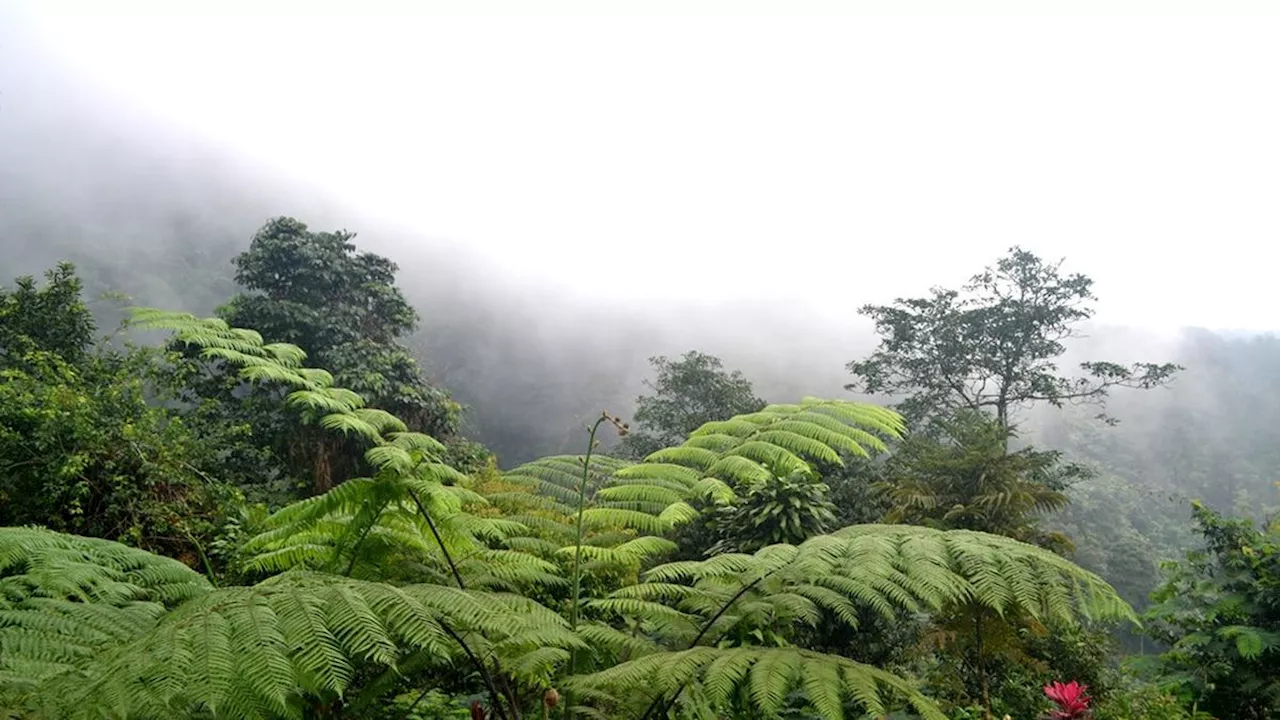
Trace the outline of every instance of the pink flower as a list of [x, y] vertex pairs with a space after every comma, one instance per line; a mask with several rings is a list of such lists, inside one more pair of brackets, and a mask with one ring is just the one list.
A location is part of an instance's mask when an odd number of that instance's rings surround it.
[[1045, 695], [1060, 708], [1052, 712], [1049, 717], [1053, 720], [1081, 720], [1089, 716], [1089, 704], [1091, 699], [1085, 694], [1088, 689], [1087, 685], [1082, 685], [1075, 681], [1066, 684], [1056, 681], [1043, 688]]

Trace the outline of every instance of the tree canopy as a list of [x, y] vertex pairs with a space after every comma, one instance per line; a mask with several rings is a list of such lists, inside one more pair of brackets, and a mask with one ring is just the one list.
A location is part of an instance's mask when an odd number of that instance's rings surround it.
[[1166, 384], [1180, 368], [1176, 364], [1140, 362], [1127, 366], [1107, 361], [1087, 361], [1080, 364], [1081, 375], [1062, 375], [1056, 360], [1068, 350], [1064, 342], [1078, 334], [1078, 325], [1093, 316], [1093, 281], [1081, 273], [1064, 274], [1060, 262], [1049, 262], [1016, 246], [1010, 252], [958, 289], [934, 288], [928, 297], [899, 299], [890, 305], [865, 305], [860, 311], [871, 318], [881, 339], [878, 347], [869, 357], [849, 363], [848, 368], [859, 380], [846, 387], [870, 393], [903, 397], [899, 406], [910, 419], [936, 417], [963, 408], [992, 413], [1002, 426], [1010, 427], [1014, 410], [1040, 401], [1059, 407], [1072, 401], [1104, 404], [1110, 390], [1121, 387], [1147, 389]]
[[703, 424], [758, 410], [765, 406], [765, 401], [755, 396], [752, 383], [738, 370], [726, 371], [720, 358], [691, 349], [675, 361], [663, 355], [653, 357], [648, 360], [657, 375], [644, 383], [653, 393], [637, 397], [633, 419], [635, 427], [623, 444], [621, 452], [630, 457], [642, 457], [661, 448], [676, 444]]
[[236, 282], [246, 289], [221, 308], [218, 315], [233, 326], [254, 329], [266, 336], [301, 347], [316, 365], [331, 370], [338, 382], [366, 396], [371, 404], [395, 413], [417, 429], [443, 438], [457, 433], [460, 409], [444, 391], [428, 383], [412, 354], [398, 341], [416, 329], [420, 317], [395, 284], [396, 263], [374, 253], [357, 251], [354, 232], [314, 232], [297, 219], [282, 217], [270, 221], [255, 233], [248, 250], [234, 258]]

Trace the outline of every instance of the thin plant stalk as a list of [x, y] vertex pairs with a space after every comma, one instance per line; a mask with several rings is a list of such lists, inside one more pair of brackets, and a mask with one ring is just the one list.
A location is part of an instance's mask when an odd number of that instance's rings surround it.
[[[607, 413], [603, 413], [589, 429], [587, 452], [582, 459], [582, 478], [578, 491], [578, 504], [576, 520], [576, 542], [571, 571], [572, 593], [570, 612], [570, 620], [571, 630], [576, 632], [578, 628], [581, 590], [581, 552], [584, 535], [584, 516], [591, 458], [597, 443], [596, 436], [600, 425], [610, 418]], [[565, 699], [565, 718], [573, 718], [573, 697], [567, 691]], [[571, 650], [568, 669], [570, 677], [576, 673], [577, 650]]]

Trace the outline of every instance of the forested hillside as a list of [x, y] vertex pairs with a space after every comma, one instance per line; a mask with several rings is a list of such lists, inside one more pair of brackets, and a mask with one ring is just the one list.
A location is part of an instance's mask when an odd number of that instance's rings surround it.
[[745, 300], [663, 303], [663, 276], [627, 280], [652, 284], [648, 302], [618, 300], [616, 267], [593, 261], [575, 288], [496, 266], [482, 252], [347, 208], [304, 179], [284, 177], [145, 117], [96, 98], [0, 29], [0, 406], [0, 714], [14, 718], [694, 719], [1268, 720], [1280, 717], [1280, 338], [1194, 327], [1164, 334], [1097, 322], [1113, 287], [1094, 282], [1088, 266], [1015, 247], [999, 257], [971, 257], [942, 288], [908, 283], [886, 297], [866, 297], [857, 282], [880, 267], [848, 267], [848, 299], [802, 309], [775, 290], [808, 288], [809, 277], [780, 277]]
[[[154, 256], [132, 269], [86, 248], [37, 277], [16, 277], [0, 294], [0, 585], [0, 700], [14, 717], [859, 717], [924, 717], [1269, 718], [1279, 710], [1274, 662], [1280, 638], [1273, 602], [1277, 537], [1267, 431], [1275, 340], [1187, 332], [1167, 356], [1107, 357], [1108, 343], [1076, 340], [1096, 301], [1088, 276], [1015, 247], [961, 287], [865, 308], [879, 343], [840, 363], [828, 398], [777, 395], [784, 387], [827, 386], [825, 377], [774, 383], [760, 357], [748, 374], [699, 349], [664, 354], [655, 334], [606, 331], [608, 317], [559, 336], [593, 340], [541, 358], [514, 350], [533, 330], [516, 315], [467, 336], [465, 321], [423, 330], [443, 311], [411, 299], [395, 259], [366, 251], [355, 235], [276, 217], [239, 245], [228, 240], [226, 268], [201, 255], [170, 280]], [[176, 313], [97, 293], [138, 281], [193, 294]]]

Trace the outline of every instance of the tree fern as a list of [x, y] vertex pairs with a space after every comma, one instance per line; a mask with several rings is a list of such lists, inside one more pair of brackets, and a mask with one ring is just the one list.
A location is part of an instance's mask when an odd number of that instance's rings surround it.
[[267, 519], [265, 529], [242, 547], [248, 570], [274, 572], [301, 567], [362, 577], [431, 580], [476, 588], [528, 589], [531, 585], [560, 583], [556, 565], [536, 556], [492, 547], [490, 543], [527, 530], [523, 525], [504, 517], [486, 517], [468, 511], [488, 503], [484, 498], [461, 485], [466, 478], [432, 456], [433, 443], [426, 437], [405, 433], [367, 451], [366, 459], [380, 470], [371, 478], [355, 478], [326, 493], [285, 507]]
[[908, 705], [927, 720], [943, 720], [945, 716], [909, 682], [889, 672], [840, 657], [793, 648], [767, 648], [749, 647], [727, 648], [696, 647], [681, 651], [653, 653], [571, 681], [574, 686], [598, 701], [611, 702], [615, 707], [608, 717], [665, 717], [668, 708], [679, 704], [685, 695], [696, 695], [699, 707], [687, 709], [713, 712], [708, 717], [725, 716], [775, 717], [794, 691], [806, 706], [822, 718], [841, 720], [849, 709], [855, 718], [866, 712], [880, 716], [896, 705]]
[[105, 540], [65, 535], [37, 528], [0, 528], [0, 704], [14, 706], [42, 680], [69, 671], [107, 649], [136, 637], [149, 630], [167, 609], [212, 590], [207, 580], [177, 561]]
[[[242, 550], [246, 569], [271, 576], [253, 586], [216, 589], [182, 565], [110, 543], [23, 529], [0, 530], [0, 701], [44, 704], [50, 718], [303, 717], [313, 708], [399, 682], [400, 673], [460, 674], [483, 683], [492, 712], [510, 720], [553, 683], [573, 692], [572, 709], [605, 717], [652, 717], [677, 707], [694, 715], [749, 711], [769, 718], [795, 700], [827, 719], [855, 710], [879, 713], [904, 702], [928, 719], [941, 716], [907, 681], [879, 669], [789, 646], [793, 629], [831, 619], [854, 626], [865, 607], [889, 617], [968, 604], [1045, 619], [1134, 617], [1106, 583], [1052, 553], [999, 536], [904, 526], [856, 526], [789, 545], [647, 567], [673, 545], [661, 535], [697, 514], [699, 500], [731, 500], [737, 488], [768, 474], [811, 471], [810, 464], [878, 452], [903, 431], [898, 415], [870, 405], [809, 399], [705, 425], [678, 447], [659, 450], [637, 464], [597, 456], [549, 458], [514, 469], [492, 484], [477, 484], [441, 461], [443, 447], [387, 413], [367, 409], [358, 394], [335, 386], [328, 372], [303, 367], [305, 353], [216, 320], [139, 310], [137, 324], [173, 330], [175, 338], [237, 368], [245, 380], [281, 383], [287, 402], [326, 429], [361, 437], [368, 474], [276, 512]], [[573, 596], [589, 586], [584, 614], [565, 616], [526, 595], [563, 586], [568, 575]], [[576, 657], [596, 663], [571, 677]]]
[[[582, 644], [558, 616], [548, 611], [537, 612], [522, 598], [465, 591], [436, 585], [389, 586], [327, 574], [287, 573], [254, 586], [218, 590], [191, 601], [165, 616], [150, 632], [103, 655], [80, 670], [52, 680], [43, 689], [65, 699], [65, 718], [120, 716], [160, 719], [206, 712], [215, 717], [254, 718], [302, 717], [309, 702], [338, 699], [350, 688], [357, 667], [393, 667], [411, 655], [430, 657], [436, 664], [451, 665], [490, 655], [519, 658], [540, 647], [564, 651]], [[522, 667], [542, 668], [536, 661]]]
[[251, 330], [231, 327], [219, 318], [200, 318], [187, 313], [168, 312], [149, 308], [132, 308], [132, 324], [136, 328], [171, 331], [173, 343], [198, 349], [201, 356], [239, 368], [239, 376], [247, 382], [275, 383], [288, 388], [286, 403], [298, 409], [308, 418], [326, 429], [349, 436], [353, 435], [371, 442], [382, 441], [381, 433], [405, 430], [403, 422], [386, 411], [364, 408], [364, 398], [349, 389], [333, 387], [333, 376], [323, 369], [302, 367], [307, 353], [295, 346], [284, 343], [265, 343], [260, 334]]
[[[760, 411], [702, 425], [683, 445], [656, 451], [637, 464], [595, 455], [588, 485], [588, 515], [593, 529], [618, 527], [644, 534], [660, 534], [698, 515], [692, 503], [701, 497], [724, 503], [734, 498], [733, 486], [766, 480], [776, 474], [811, 470], [810, 461], [842, 464], [842, 454], [867, 455], [885, 450], [885, 440], [899, 437], [903, 431], [902, 419], [890, 410], [860, 403], [806, 398], [802, 403], [770, 405]], [[505, 473], [504, 480], [522, 487], [523, 493], [504, 492], [491, 498], [520, 519], [529, 514], [560, 520], [566, 528], [557, 538], [569, 541], [568, 525], [582, 469], [581, 460], [570, 456], [555, 456], [525, 464]]]

